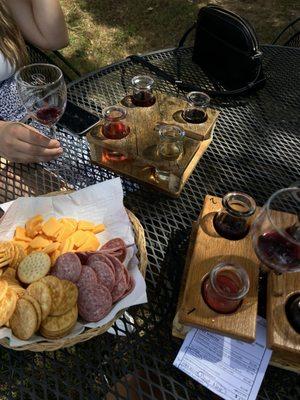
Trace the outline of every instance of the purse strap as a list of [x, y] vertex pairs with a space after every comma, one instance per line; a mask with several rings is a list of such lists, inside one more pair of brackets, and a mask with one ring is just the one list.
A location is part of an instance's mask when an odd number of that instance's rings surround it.
[[[209, 90], [190, 83], [185, 83], [180, 79], [181, 71], [181, 65], [179, 55], [178, 56], [179, 51], [183, 46], [186, 40], [189, 35], [196, 27], [198, 23], [194, 23], [184, 34], [180, 40], [178, 46], [174, 50], [176, 56], [177, 70], [177, 78], [153, 64], [147, 60], [141, 55], [131, 55], [126, 58], [134, 63], [142, 65], [147, 68], [158, 76], [178, 87], [178, 89], [186, 92], [197, 91], [201, 91], [207, 93], [211, 97], [215, 97], [235, 95], [239, 95], [251, 90], [253, 88], [258, 84], [263, 82], [265, 80], [263, 79], [258, 80], [261, 73], [262, 67], [260, 63], [257, 73], [254, 79], [246, 85], [240, 88], [232, 90]], [[218, 82], [216, 82], [212, 77], [208, 77], [213, 81], [214, 86], [218, 86]]]

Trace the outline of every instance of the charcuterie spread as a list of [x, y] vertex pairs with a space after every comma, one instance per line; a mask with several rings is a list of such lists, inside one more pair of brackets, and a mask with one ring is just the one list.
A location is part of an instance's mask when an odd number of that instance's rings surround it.
[[55, 339], [63, 337], [71, 332], [79, 317], [85, 322], [96, 322], [107, 316], [114, 304], [129, 294], [135, 287], [134, 280], [123, 263], [126, 257], [127, 249], [125, 242], [120, 238], [113, 238], [101, 246], [96, 234], [105, 230], [105, 225], [71, 218], [63, 218], [57, 219], [52, 217], [45, 221], [41, 215], [36, 215], [28, 220], [24, 227], [20, 226], [16, 228], [13, 240], [0, 242], [0, 326], [6, 326], [10, 328], [14, 336], [22, 340], [29, 340], [36, 332], [48, 339]]

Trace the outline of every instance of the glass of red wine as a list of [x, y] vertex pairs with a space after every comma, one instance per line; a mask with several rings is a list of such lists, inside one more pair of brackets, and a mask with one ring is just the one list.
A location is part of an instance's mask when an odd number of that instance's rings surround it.
[[250, 284], [248, 275], [245, 269], [240, 266], [230, 263], [224, 262], [217, 265], [211, 270], [209, 275], [202, 284], [202, 295], [207, 305], [216, 312], [226, 314], [235, 312], [239, 307], [243, 299], [247, 294], [249, 290]]
[[[252, 226], [252, 237], [254, 249], [259, 260], [266, 266], [278, 275], [287, 272], [293, 272], [300, 271], [300, 188], [294, 187], [279, 190], [272, 195], [264, 206], [254, 222]], [[276, 281], [276, 288], [274, 288], [274, 295], [279, 296], [282, 294], [280, 275]]]
[[56, 66], [49, 64], [32, 64], [23, 67], [16, 72], [15, 79], [18, 93], [23, 104], [28, 113], [28, 117], [37, 121], [41, 124], [49, 128], [49, 135], [52, 139], [56, 137], [55, 125], [63, 114], [66, 106], [67, 98], [67, 90], [62, 71]]
[[204, 123], [207, 119], [207, 108], [210, 103], [210, 97], [206, 93], [194, 91], [187, 94], [186, 98], [187, 102], [186, 106], [182, 113], [182, 116], [185, 121], [189, 123], [196, 124]]

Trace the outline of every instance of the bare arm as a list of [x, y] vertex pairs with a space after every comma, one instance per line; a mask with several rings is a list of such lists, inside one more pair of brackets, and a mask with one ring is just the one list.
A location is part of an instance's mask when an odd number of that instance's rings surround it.
[[62, 10], [60, 5], [59, 0], [6, 0], [8, 6], [25, 39], [29, 42], [38, 47], [45, 50], [54, 50], [68, 46], [68, 33]]

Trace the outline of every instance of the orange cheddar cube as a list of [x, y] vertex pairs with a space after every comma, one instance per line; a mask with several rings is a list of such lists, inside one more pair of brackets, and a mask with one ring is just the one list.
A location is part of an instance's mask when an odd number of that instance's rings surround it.
[[91, 223], [93, 222], [82, 220], [81, 219], [78, 223], [78, 230], [89, 231], [93, 231], [94, 227], [95, 229], [95, 224]]
[[59, 230], [61, 229], [62, 225], [56, 218], [52, 217], [51, 217], [44, 223], [42, 227], [42, 231], [46, 236], [50, 237], [55, 238]]
[[105, 229], [105, 225], [103, 224], [99, 224], [95, 226], [93, 230], [93, 233], [96, 234], [103, 232]]
[[25, 250], [28, 248], [29, 244], [29, 242], [21, 240], [17, 240], [14, 238], [13, 242], [14, 242], [19, 245]]
[[54, 252], [59, 249], [59, 248], [61, 244], [58, 242], [53, 242], [51, 243], [47, 246], [43, 248], [43, 252], [47, 254], [49, 254]]
[[26, 229], [23, 227], [16, 227], [14, 238], [14, 239], [26, 242], [30, 242], [31, 240], [31, 238], [26, 235]]
[[61, 254], [65, 254], [64, 253], [73, 251], [74, 245], [74, 239], [71, 237], [70, 237], [64, 241], [61, 246]]
[[36, 215], [28, 220], [25, 225], [26, 233], [26, 235], [30, 237], [30, 238], [34, 238], [40, 231], [42, 226], [43, 220], [42, 216], [40, 215]]
[[63, 223], [68, 223], [72, 225], [74, 229], [74, 233], [77, 229], [77, 225], [78, 225], [77, 219], [76, 221], [74, 218], [65, 217], [67, 218], [62, 218], [59, 220]]
[[29, 246], [34, 249], [38, 249], [47, 247], [50, 243], [51, 245], [51, 241], [46, 239], [39, 235], [40, 236], [37, 236], [30, 242]]
[[75, 247], [79, 247], [83, 244], [84, 244], [88, 237], [87, 234], [87, 232], [79, 230], [75, 232], [69, 237], [72, 238], [74, 241], [74, 245]]

